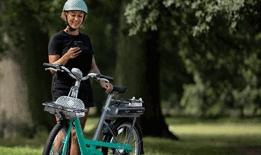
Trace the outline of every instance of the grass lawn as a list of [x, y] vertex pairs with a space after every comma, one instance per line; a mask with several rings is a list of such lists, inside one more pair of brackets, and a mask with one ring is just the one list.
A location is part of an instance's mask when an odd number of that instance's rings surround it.
[[40, 155], [41, 153], [41, 148], [24, 147], [4, 147], [0, 146], [0, 154], [3, 155]]
[[[261, 155], [261, 121], [257, 119], [255, 120], [248, 119], [242, 120], [233, 120], [229, 119], [217, 120], [190, 120], [186, 122], [186, 120], [182, 121], [178, 119], [172, 118], [167, 119], [167, 121], [170, 125], [170, 130], [180, 137], [181, 141], [162, 141], [158, 144], [164, 143], [168, 143], [169, 146], [165, 148], [159, 147], [155, 149], [157, 146], [152, 143], [148, 142], [146, 148], [154, 148], [154, 149], [158, 151], [155, 151], [150, 154], [162, 154], [195, 155]], [[149, 141], [153, 141], [154, 139], [148, 138]], [[159, 150], [169, 150], [164, 152]]]
[[[168, 118], [167, 121], [169, 125], [169, 129], [179, 137], [180, 141], [175, 141], [168, 139], [149, 137], [144, 137], [144, 149], [146, 155], [261, 155], [261, 119], [256, 119], [234, 120], [229, 119], [211, 120], [202, 120], [178, 118]], [[38, 133], [38, 138], [30, 139], [19, 138], [6, 140], [0, 139], [0, 155], [34, 155], [41, 154], [42, 146], [48, 133]], [[96, 119], [89, 119], [89, 127], [84, 129], [88, 131], [91, 130], [94, 126]]]

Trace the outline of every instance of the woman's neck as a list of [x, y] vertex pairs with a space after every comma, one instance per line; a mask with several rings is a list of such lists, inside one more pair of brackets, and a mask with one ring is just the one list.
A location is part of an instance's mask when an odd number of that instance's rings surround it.
[[68, 26], [63, 30], [70, 35], [79, 35], [80, 31], [79, 33], [79, 29], [77, 29], [73, 31], [70, 30], [69, 26]]

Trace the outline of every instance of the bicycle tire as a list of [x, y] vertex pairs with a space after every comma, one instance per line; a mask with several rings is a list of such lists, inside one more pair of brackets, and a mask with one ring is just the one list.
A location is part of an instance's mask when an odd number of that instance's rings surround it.
[[[60, 155], [61, 153], [62, 148], [63, 148], [64, 144], [63, 141], [62, 143], [63, 139], [60, 140], [60, 142], [61, 145], [60, 146], [58, 142], [58, 147], [60, 148], [56, 149], [58, 148], [55, 149], [59, 151], [54, 152], [53, 150], [53, 146], [55, 139], [58, 135], [58, 133], [60, 133], [64, 131], [66, 132], [66, 125], [62, 123], [57, 123], [53, 128], [50, 133], [46, 142], [45, 146], [43, 150], [43, 155]], [[66, 154], [69, 155], [70, 146], [70, 142], [69, 141], [67, 152]], [[64, 135], [63, 138], [65, 137]], [[56, 146], [57, 147], [57, 143]], [[67, 145], [66, 143], [65, 145]]]
[[123, 150], [110, 149], [106, 148], [102, 148], [103, 155], [140, 155], [142, 151], [142, 139], [141, 134], [138, 129], [136, 125], [133, 128], [132, 132], [130, 133], [130, 127], [131, 129], [132, 123], [129, 121], [122, 121], [124, 122], [120, 122], [116, 123], [113, 129], [113, 131], [115, 135], [115, 137], [112, 136], [112, 134], [109, 134], [105, 135], [103, 141], [107, 142], [111, 142], [124, 143], [126, 144], [127, 139], [128, 135], [131, 134], [131, 138], [130, 142], [127, 142], [129, 144], [130, 144], [133, 150], [133, 151], [129, 153], [123, 152]]

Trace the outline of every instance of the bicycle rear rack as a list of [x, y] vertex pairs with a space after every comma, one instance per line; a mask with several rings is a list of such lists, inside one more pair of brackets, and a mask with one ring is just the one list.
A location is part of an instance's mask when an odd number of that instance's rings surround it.
[[134, 98], [135, 99], [125, 100], [118, 100], [112, 99], [111, 104], [109, 107], [109, 109], [106, 115], [107, 118], [130, 117], [138, 117], [144, 113], [145, 109], [142, 104], [144, 102], [140, 99], [141, 100], [137, 100]]

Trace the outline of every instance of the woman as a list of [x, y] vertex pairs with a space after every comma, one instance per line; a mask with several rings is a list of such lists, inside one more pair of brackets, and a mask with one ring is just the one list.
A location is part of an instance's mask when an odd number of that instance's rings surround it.
[[[87, 75], [90, 72], [100, 73], [100, 72], [96, 64], [91, 43], [89, 37], [85, 34], [80, 33], [80, 28], [87, 16], [88, 11], [86, 3], [82, 0], [67, 0], [64, 5], [61, 17], [66, 23], [67, 25], [63, 30], [55, 34], [50, 41], [48, 47], [48, 53], [49, 63], [65, 65], [68, 68], [79, 68], [83, 73], [83, 75]], [[53, 75], [52, 88], [52, 95], [54, 100], [63, 95], [67, 95], [70, 89], [73, 84], [74, 80], [65, 73], [58, 72]], [[84, 103], [86, 108], [93, 106], [92, 99], [92, 92], [89, 80], [82, 82], [80, 87], [78, 96]], [[71, 146], [70, 154], [79, 154], [77, 141], [75, 137], [75, 131], [74, 133]], [[101, 87], [106, 89], [106, 92], [110, 92], [114, 86], [109, 83], [102, 81], [100, 83]], [[81, 123], [83, 129], [87, 119], [87, 112], [85, 117], [81, 118]]]

